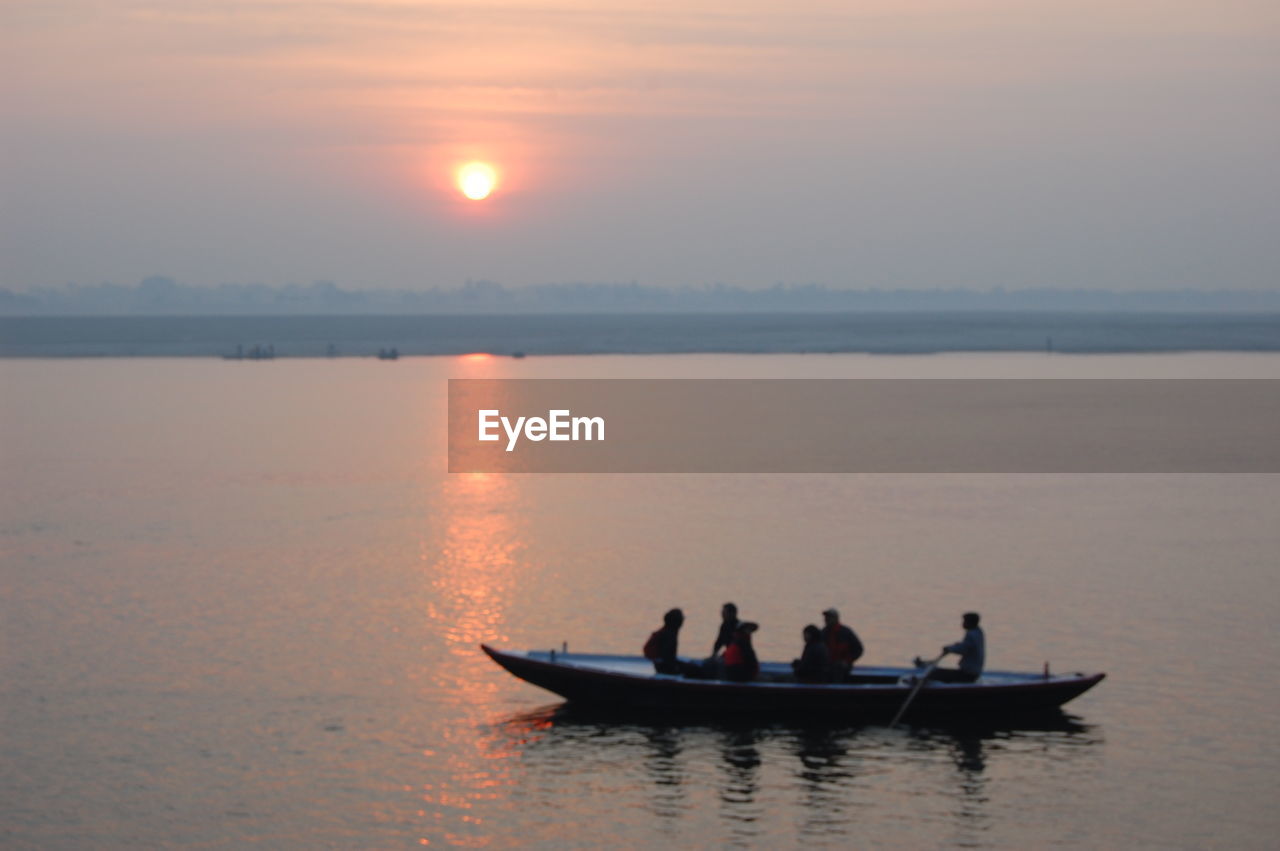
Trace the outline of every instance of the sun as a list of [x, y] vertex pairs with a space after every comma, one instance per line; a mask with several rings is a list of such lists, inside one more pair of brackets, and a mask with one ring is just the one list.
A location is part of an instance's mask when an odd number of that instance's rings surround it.
[[463, 195], [469, 199], [478, 201], [489, 197], [497, 183], [497, 174], [494, 168], [486, 163], [478, 161], [468, 162], [457, 171], [457, 185]]

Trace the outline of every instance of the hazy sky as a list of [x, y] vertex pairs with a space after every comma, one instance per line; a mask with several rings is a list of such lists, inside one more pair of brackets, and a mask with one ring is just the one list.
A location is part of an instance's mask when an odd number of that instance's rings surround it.
[[[817, 282], [834, 286], [929, 287], [1280, 288], [1280, 5], [1273, 0], [842, 0], [719, 0], [423, 2], [404, 0], [0, 0], [0, 287], [135, 280], [158, 273], [192, 284], [333, 280], [346, 287], [453, 287], [470, 276], [514, 285], [562, 281], [637, 281], [650, 284]], [[502, 178], [489, 200], [468, 202], [453, 185], [453, 169], [470, 158], [491, 162]]]

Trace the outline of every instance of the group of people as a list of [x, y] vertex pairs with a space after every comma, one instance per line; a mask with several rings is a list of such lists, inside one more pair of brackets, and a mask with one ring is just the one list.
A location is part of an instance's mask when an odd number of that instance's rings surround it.
[[677, 608], [669, 610], [664, 616], [663, 626], [651, 634], [643, 649], [644, 656], [653, 661], [656, 673], [676, 675], [700, 679], [724, 679], [743, 682], [755, 679], [759, 672], [759, 661], [752, 644], [752, 636], [758, 628], [758, 623], [738, 620], [736, 604], [726, 603], [722, 608], [722, 621], [710, 656], [700, 663], [681, 660], [678, 656], [678, 633], [684, 622], [683, 611]]
[[[643, 649], [645, 657], [652, 660], [657, 673], [701, 679], [721, 679], [738, 682], [749, 682], [759, 676], [760, 664], [752, 643], [752, 636], [760, 628], [756, 622], [739, 620], [737, 606], [729, 601], [721, 609], [722, 620], [710, 656], [700, 662], [681, 660], [678, 655], [678, 634], [684, 622], [684, 613], [676, 607], [664, 615], [663, 626], [651, 634]], [[830, 608], [823, 612], [824, 626], [808, 625], [803, 628], [804, 647], [800, 657], [791, 663], [796, 681], [808, 683], [844, 682], [865, 650], [855, 631], [841, 622], [838, 610]], [[940, 669], [934, 664], [928, 678], [949, 682], [974, 682], [981, 674], [985, 659], [985, 640], [978, 613], [968, 612], [963, 615], [964, 639], [942, 648], [942, 655], [955, 654], [961, 656], [957, 669]], [[917, 658], [917, 668], [927, 664]]]

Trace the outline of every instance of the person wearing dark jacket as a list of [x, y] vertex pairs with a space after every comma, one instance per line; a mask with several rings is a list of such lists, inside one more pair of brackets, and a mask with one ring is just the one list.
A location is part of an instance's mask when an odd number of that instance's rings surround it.
[[735, 604], [727, 601], [722, 608], [722, 619], [711, 656], [715, 657], [723, 648], [727, 648], [733, 640], [733, 636], [739, 624], [738, 615], [738, 610]]
[[751, 636], [758, 628], [758, 624], [751, 622], [742, 622], [738, 627], [731, 642], [724, 655], [724, 677], [730, 681], [741, 682], [748, 682], [755, 679], [759, 675], [760, 665], [752, 644]]
[[797, 682], [814, 683], [831, 682], [832, 675], [829, 652], [822, 638], [821, 630], [815, 625], [810, 624], [804, 628], [803, 633], [805, 644], [801, 657], [791, 662]]
[[852, 629], [841, 623], [838, 610], [831, 608], [822, 613], [826, 624], [821, 634], [827, 647], [832, 667], [842, 676], [848, 674], [857, 660], [863, 655], [864, 647]]
[[678, 608], [673, 608], [664, 614], [664, 625], [651, 634], [644, 646], [644, 655], [651, 660], [657, 673], [679, 675], [684, 673], [685, 664], [678, 659], [678, 633], [684, 622], [683, 612]]

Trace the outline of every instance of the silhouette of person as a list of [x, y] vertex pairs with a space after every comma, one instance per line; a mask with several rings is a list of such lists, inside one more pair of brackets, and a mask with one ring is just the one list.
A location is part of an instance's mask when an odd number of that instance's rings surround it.
[[966, 630], [962, 641], [942, 647], [944, 654], [957, 654], [961, 657], [957, 669], [935, 669], [930, 678], [945, 682], [972, 683], [980, 678], [985, 662], [985, 635], [979, 625], [981, 616], [975, 612], [966, 612], [962, 618], [962, 626]]
[[[963, 639], [955, 644], [947, 645], [942, 648], [943, 655], [956, 654], [961, 656], [958, 669], [934, 668], [928, 678], [942, 682], [969, 683], [977, 681], [981, 675], [985, 662], [985, 635], [979, 626], [980, 616], [975, 612], [968, 612], [963, 615], [962, 624], [966, 631]], [[917, 667], [924, 667], [926, 663], [917, 656], [915, 663]]]
[[724, 654], [724, 678], [736, 682], [745, 682], [753, 680], [759, 675], [760, 665], [752, 644], [751, 636], [758, 628], [758, 624], [751, 622], [742, 622], [734, 632], [733, 639]]
[[678, 633], [684, 622], [682, 609], [674, 608], [665, 613], [663, 626], [651, 634], [644, 646], [643, 655], [651, 660], [657, 673], [681, 675], [697, 667], [680, 661], [678, 657]]
[[840, 622], [839, 612], [835, 608], [830, 608], [823, 612], [825, 624], [821, 634], [827, 646], [832, 667], [839, 676], [847, 675], [857, 660], [863, 655], [864, 647], [852, 629]]
[[823, 639], [821, 630], [815, 625], [811, 624], [804, 627], [803, 632], [804, 646], [801, 657], [791, 663], [797, 681], [809, 683], [830, 682], [832, 673], [829, 650]]
[[738, 610], [735, 604], [727, 601], [722, 607], [721, 613], [722, 619], [711, 656], [715, 657], [722, 648], [727, 648], [733, 640], [733, 636], [739, 624], [738, 615]]

